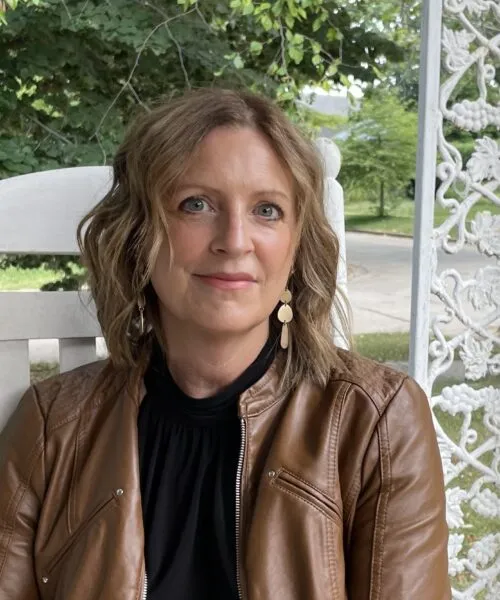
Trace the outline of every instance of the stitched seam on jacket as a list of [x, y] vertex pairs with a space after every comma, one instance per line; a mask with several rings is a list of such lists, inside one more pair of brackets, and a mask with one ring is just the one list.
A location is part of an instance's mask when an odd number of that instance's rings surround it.
[[340, 425], [342, 413], [348, 393], [352, 385], [344, 381], [344, 384], [341, 388], [338, 393], [338, 403], [339, 407], [338, 411], [334, 410], [336, 409], [335, 402], [333, 408], [333, 413], [332, 418], [335, 417], [334, 421], [335, 425], [334, 431], [335, 435], [332, 441], [334, 444], [331, 448], [332, 452], [331, 453], [334, 462], [333, 467], [333, 472], [338, 474], [338, 454], [334, 449], [338, 447], [338, 437], [340, 429]]
[[[250, 418], [251, 418], [259, 416], [279, 403], [286, 399], [286, 396], [280, 395], [276, 400], [257, 411], [249, 413], [247, 408], [245, 411], [249, 419]], [[250, 395], [253, 397], [252, 393]]]
[[111, 497], [103, 501], [91, 514], [87, 519], [83, 521], [73, 534], [70, 534], [62, 545], [47, 563], [44, 569], [45, 575], [46, 573], [49, 577], [67, 554], [79, 540], [84, 532], [97, 521], [97, 517], [101, 518], [105, 511], [112, 507], [113, 500], [117, 505], [117, 501], [114, 493]]
[[[5, 534], [1, 537], [6, 540], [4, 554], [0, 561], [0, 579], [1, 577], [7, 560], [8, 550], [16, 529], [16, 521], [17, 515], [32, 477], [33, 470], [36, 463], [43, 452], [45, 443], [45, 428], [44, 426], [44, 431], [40, 437], [35, 443], [33, 448], [28, 458], [28, 463], [29, 467], [27, 471], [26, 478], [22, 480], [7, 506], [5, 522], [6, 520]], [[35, 404], [40, 414], [42, 420], [45, 426], [45, 419], [39, 401], [37, 391], [33, 385], [32, 391]], [[13, 508], [12, 521], [10, 528], [8, 524], [9, 518], [9, 513]], [[18, 495], [17, 503], [15, 500]]]
[[[381, 415], [375, 402], [367, 391], [356, 383], [350, 382], [350, 389], [354, 386], [358, 387], [370, 400], [375, 407], [379, 416], [379, 418], [375, 425], [369, 442], [367, 445], [367, 449], [369, 448], [380, 424], [382, 418], [394, 399], [399, 393], [404, 384], [408, 378], [408, 376], [404, 376], [399, 386], [393, 395], [386, 404], [385, 409]], [[353, 500], [361, 490], [361, 477], [358, 480], [354, 479], [352, 486], [348, 491], [346, 495], [345, 511], [347, 516], [346, 521], [348, 522], [352, 517], [356, 507], [356, 505]], [[362, 470], [364, 459], [361, 464], [360, 470]], [[349, 504], [353, 502], [352, 506]]]
[[67, 424], [80, 417], [81, 411], [79, 408], [75, 413], [71, 414], [52, 425], [47, 431], [47, 433], [51, 433], [58, 429], [62, 426]]
[[301, 495], [295, 492], [290, 490], [277, 481], [272, 484], [281, 491], [292, 496], [305, 503], [309, 505], [313, 508], [321, 513], [329, 520], [335, 522], [335, 518], [324, 509], [309, 500]]
[[[382, 409], [380, 407], [373, 395], [369, 391], [367, 387], [364, 387], [365, 382], [355, 381], [344, 376], [338, 376], [331, 381], [342, 382], [349, 384], [351, 388], [352, 387], [357, 387], [370, 401], [376, 410], [380, 418], [383, 415], [394, 398], [399, 392], [404, 383], [409, 376], [402, 374], [402, 378], [397, 387], [384, 405]], [[382, 401], [385, 397], [381, 397]]]
[[[356, 475], [360, 473], [363, 467], [364, 459], [357, 473], [353, 474], [353, 481], [349, 489], [346, 494], [345, 510], [346, 522], [349, 522], [352, 518], [356, 508], [356, 504], [354, 500], [360, 492], [361, 486], [361, 476], [356, 478]], [[378, 414], [378, 418], [373, 429], [373, 432], [367, 445], [367, 449], [369, 448], [374, 437], [377, 433], [377, 429], [382, 415], [377, 404], [368, 391], [356, 383], [345, 379], [338, 379], [349, 384], [349, 386], [343, 399], [344, 403], [347, 396], [347, 392], [356, 387], [362, 391], [371, 402]], [[392, 400], [392, 399], [388, 401], [388, 405]]]
[[74, 448], [74, 455], [72, 473], [70, 482], [68, 502], [67, 519], [67, 524], [69, 535], [73, 534], [72, 533], [72, 526], [76, 521], [76, 511], [73, 493], [73, 484], [76, 478], [76, 474], [78, 469], [79, 451], [79, 445], [80, 437], [78, 431], [75, 437]]
[[[337, 600], [336, 578], [334, 576], [334, 558], [332, 534], [332, 530], [329, 523], [327, 525], [327, 549], [328, 579], [330, 589], [331, 597]], [[327, 464], [327, 486], [328, 490], [332, 490], [331, 458], [333, 453], [328, 451]], [[328, 447], [332, 449], [332, 421], [334, 412], [332, 406], [331, 414], [329, 420], [329, 427], [328, 438], [329, 442]]]
[[[328, 471], [327, 475], [328, 489], [333, 499], [334, 477], [334, 473], [339, 471], [336, 458], [337, 454], [334, 449], [337, 447], [339, 426], [340, 419], [334, 419], [336, 414], [334, 402], [331, 409], [329, 428], [329, 447], [330, 451], [328, 454]], [[328, 552], [329, 578], [332, 588], [332, 597], [336, 600], [339, 598], [339, 592], [337, 580], [334, 574], [335, 562], [333, 533], [332, 528], [328, 526], [327, 530]], [[343, 406], [348, 390], [350, 386], [346, 384], [339, 390], [338, 399], [341, 407]], [[340, 523], [343, 524], [342, 513]]]
[[340, 515], [340, 510], [337, 505], [333, 498], [326, 493], [322, 490], [300, 476], [295, 473], [290, 471], [286, 468], [282, 467], [279, 472], [287, 473], [289, 475], [293, 478], [301, 482], [306, 486], [314, 490], [319, 494], [329, 499], [332, 503], [332, 504], [336, 506]]
[[[67, 412], [59, 418], [59, 420], [47, 427], [47, 433], [51, 433], [63, 425], [71, 422], [78, 418], [85, 412], [92, 411], [94, 406], [83, 408], [87, 399], [93, 394], [96, 375], [93, 369], [70, 377], [75, 378], [70, 387], [71, 391], [78, 390], [78, 396], [75, 400], [76, 409], [74, 406], [69, 407], [69, 415]], [[48, 407], [48, 413], [53, 404], [59, 396], [63, 395], [68, 392], [68, 384], [64, 385], [60, 383], [58, 392], [53, 395]], [[46, 420], [48, 425], [50, 422], [50, 415], [47, 414]], [[44, 380], [43, 384], [47, 383]], [[88, 384], [90, 380], [90, 387]], [[104, 361], [98, 361], [101, 363]]]
[[[343, 501], [342, 508], [343, 522], [348, 523], [350, 516], [350, 512], [353, 508], [350, 505], [359, 489], [360, 485], [356, 478], [356, 474], [353, 474], [353, 481], [346, 494], [346, 499], [345, 504]], [[344, 394], [341, 398], [337, 422], [337, 441], [338, 439], [338, 432], [340, 428], [340, 422], [341, 422], [347, 396], [353, 385], [351, 382], [343, 381], [346, 385]], [[335, 451], [335, 458], [337, 471], [338, 471], [337, 454]]]
[[390, 453], [389, 440], [386, 414], [380, 420], [378, 428], [380, 460], [380, 477], [381, 477], [379, 497], [377, 503], [376, 516], [374, 526], [374, 536], [373, 540], [370, 599], [377, 600], [382, 597], [382, 577], [381, 577], [383, 565], [384, 541], [388, 507], [391, 486], [390, 457]]
[[[353, 474], [353, 479], [351, 485], [346, 493], [346, 499], [343, 507], [344, 519], [345, 523], [351, 523], [350, 529], [352, 530], [353, 516], [356, 506], [354, 501], [361, 489], [361, 478], [360, 473], [364, 463], [363, 459], [359, 471]], [[356, 385], [351, 382], [346, 390], [342, 404], [343, 409], [349, 391]], [[367, 448], [369, 447], [374, 435], [376, 434], [377, 427], [379, 419], [378, 419], [371, 436]], [[376, 404], [367, 393], [368, 397], [377, 410]], [[365, 391], [361, 388], [360, 388], [363, 392]]]
[[[16, 529], [15, 525], [18, 512], [30, 483], [35, 465], [38, 460], [43, 453], [46, 445], [46, 438], [48, 434], [53, 432], [62, 426], [74, 420], [80, 416], [81, 410], [77, 409], [73, 414], [67, 415], [47, 429], [47, 422], [48, 418], [42, 409], [37, 387], [33, 384], [32, 389], [35, 404], [39, 412], [44, 425], [41, 439], [37, 440], [28, 458], [28, 467], [25, 479], [20, 483], [18, 488], [12, 497], [7, 507], [7, 511], [6, 524], [9, 520], [8, 515], [14, 505], [12, 517], [13, 525], [10, 527], [6, 526], [6, 533], [0, 536], [0, 541], [6, 539], [4, 556], [0, 556], [0, 576], [1, 578], [7, 560], [8, 550]], [[61, 392], [61, 388], [52, 400], [53, 401]], [[17, 495], [20, 498], [16, 501]]]
[[[262, 407], [261, 409], [254, 411], [249, 411], [247, 405], [245, 408], [245, 414], [249, 417], [247, 418], [257, 417], [268, 410], [280, 403], [285, 401], [289, 397], [283, 394], [279, 394], [276, 399]], [[249, 395], [251, 398], [255, 398], [254, 392], [250, 392]]]

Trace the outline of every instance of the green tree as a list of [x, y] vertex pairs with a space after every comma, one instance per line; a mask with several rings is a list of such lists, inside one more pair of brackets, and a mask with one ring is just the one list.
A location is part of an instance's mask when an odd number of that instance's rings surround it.
[[416, 108], [418, 102], [420, 39], [422, 0], [379, 0], [364, 9], [369, 11], [373, 23], [378, 24], [382, 21], [389, 37], [400, 49], [404, 56], [404, 60], [386, 64], [386, 68], [379, 73], [379, 84], [384, 89], [397, 92], [398, 96], [406, 103]]
[[413, 111], [407, 108], [395, 94], [380, 90], [375, 92], [364, 101], [359, 111], [353, 113], [348, 126], [346, 140], [340, 143], [343, 160], [343, 166], [341, 172], [341, 180], [345, 187], [347, 198], [354, 192], [357, 197], [362, 196], [376, 204], [379, 217], [386, 216], [387, 198], [393, 203], [402, 197], [403, 189], [415, 175], [418, 115]]
[[[369, 82], [380, 76], [384, 64], [403, 59], [404, 55], [391, 31], [373, 25], [371, 13], [362, 12], [371, 4], [364, 0], [280, 0], [267, 1], [237, 0], [0, 0], [0, 178], [51, 168], [108, 163], [134, 114], [149, 107], [160, 98], [175, 95], [190, 87], [207, 86], [246, 87], [274, 98], [297, 122], [313, 128], [316, 123], [307, 110], [298, 108], [296, 101], [301, 89], [308, 84], [329, 87], [338, 83], [349, 84], [349, 76]], [[52, 287], [76, 287], [73, 267], [66, 259], [12, 258], [19, 265], [49, 264], [66, 268], [64, 283], [56, 282]]]
[[349, 75], [369, 82], [377, 76], [381, 60], [398, 60], [404, 58], [397, 43], [362, 17], [358, 5], [346, 0], [276, 0], [272, 2], [254, 2], [250, 0], [106, 0], [5, 0], [4, 25], [0, 27], [0, 177], [43, 169], [84, 164], [101, 164], [108, 161], [133, 114], [162, 97], [179, 93], [186, 88], [207, 85], [250, 88], [274, 98], [296, 119], [303, 120], [305, 116], [297, 113], [295, 102], [302, 87], [307, 84], [329, 86], [340, 82], [347, 83]]

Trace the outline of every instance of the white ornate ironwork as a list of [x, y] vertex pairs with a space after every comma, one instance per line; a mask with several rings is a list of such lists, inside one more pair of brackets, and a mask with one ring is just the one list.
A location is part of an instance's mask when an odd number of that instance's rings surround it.
[[[420, 295], [430, 292], [440, 301], [438, 310], [416, 305], [418, 295], [414, 292], [412, 316], [412, 351], [411, 372], [428, 391], [436, 390], [432, 403], [447, 485], [448, 523], [450, 530], [449, 555], [454, 599], [500, 600], [500, 195], [500, 149], [498, 132], [500, 127], [499, 83], [496, 73], [500, 57], [500, 0], [427, 0], [424, 12], [424, 51], [431, 56], [436, 43], [429, 34], [433, 19], [442, 19], [441, 59], [436, 52], [434, 69], [443, 68], [439, 99], [428, 90], [420, 90], [426, 105], [421, 108], [421, 118], [431, 124], [434, 114], [439, 154], [437, 172], [439, 187], [436, 194], [436, 204], [446, 210], [446, 218], [430, 232], [433, 218], [433, 191], [429, 193], [434, 167], [424, 175], [425, 156], [419, 158], [420, 186], [416, 199], [426, 206], [417, 217], [415, 258], [423, 248], [429, 257], [427, 266], [422, 260], [415, 262], [414, 282], [420, 286]], [[458, 253], [473, 247], [484, 257], [484, 265], [473, 274], [439, 269], [439, 252]], [[433, 157], [432, 130], [430, 137], [421, 139], [421, 154]], [[427, 72], [420, 82], [432, 89], [434, 81]], [[431, 337], [427, 355], [428, 333], [422, 334], [422, 324], [430, 329]], [[467, 151], [463, 142], [468, 138], [471, 148]]]

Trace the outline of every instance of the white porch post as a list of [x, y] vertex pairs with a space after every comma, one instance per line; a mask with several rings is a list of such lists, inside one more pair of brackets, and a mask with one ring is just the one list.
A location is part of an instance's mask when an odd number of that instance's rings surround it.
[[[500, 0], [423, 0], [420, 94], [420, 130], [413, 267], [410, 372], [426, 390], [432, 406], [445, 479], [449, 536], [449, 569], [455, 600], [500, 600], [500, 289], [500, 149], [498, 131], [500, 127], [499, 89], [496, 77], [500, 67]], [[441, 268], [443, 252], [464, 258], [460, 268]], [[440, 210], [439, 225], [434, 226], [434, 196]], [[467, 262], [473, 251], [477, 261], [473, 267]], [[439, 188], [435, 190], [435, 173], [439, 177]], [[436, 169], [437, 150], [439, 150], [439, 163]]]
[[423, 0], [422, 37], [420, 58], [419, 111], [419, 137], [415, 202], [414, 242], [412, 268], [411, 340], [409, 362], [409, 372], [429, 394], [427, 375], [430, 314], [430, 292], [432, 269], [432, 235], [434, 223], [434, 206], [438, 129], [440, 120], [439, 109], [441, 50], [442, 0]]

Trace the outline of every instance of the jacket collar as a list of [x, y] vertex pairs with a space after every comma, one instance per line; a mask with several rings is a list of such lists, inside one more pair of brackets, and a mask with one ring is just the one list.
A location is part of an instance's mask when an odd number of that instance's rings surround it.
[[263, 377], [241, 395], [239, 401], [239, 417], [250, 417], [258, 415], [283, 399], [283, 394], [279, 388], [280, 379], [278, 369], [278, 361], [276, 358]]
[[[239, 399], [239, 414], [240, 418], [256, 416], [283, 399], [283, 394], [279, 392], [279, 376], [277, 362], [276, 358], [264, 375], [253, 385], [242, 394]], [[135, 396], [137, 405], [139, 408], [146, 395], [146, 388], [144, 382], [144, 373], [138, 374], [138, 391]]]

